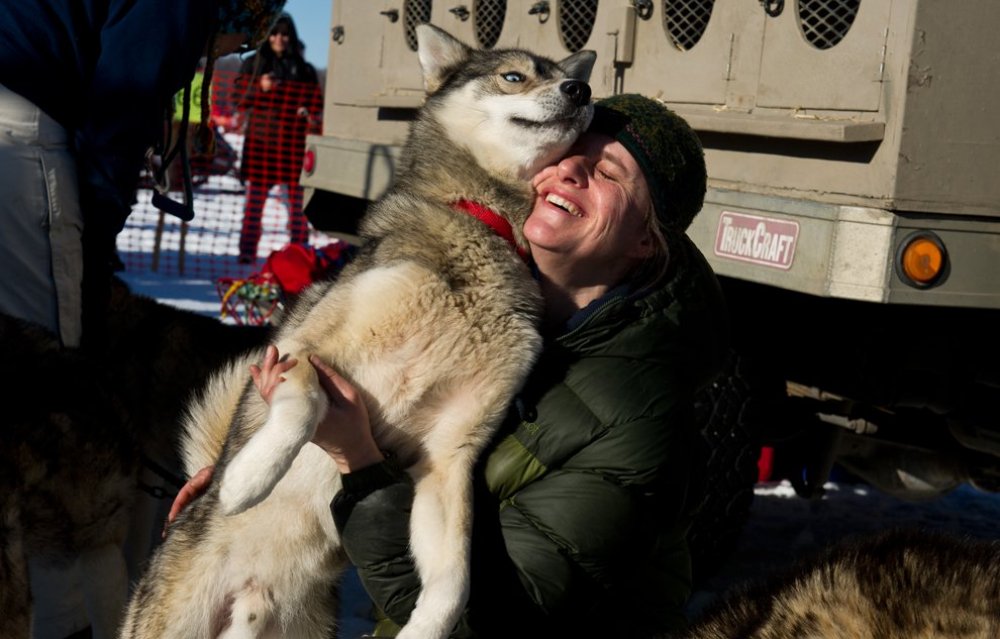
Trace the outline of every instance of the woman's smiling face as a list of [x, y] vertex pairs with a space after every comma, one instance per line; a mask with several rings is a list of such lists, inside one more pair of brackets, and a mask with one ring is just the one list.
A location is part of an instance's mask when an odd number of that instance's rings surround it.
[[541, 268], [548, 259], [571, 260], [573, 269], [597, 278], [602, 274], [621, 276], [651, 253], [653, 243], [648, 227], [647, 216], [651, 206], [649, 190], [644, 175], [634, 158], [622, 144], [603, 134], [584, 133], [561, 161], [540, 171], [531, 182], [536, 194], [533, 210], [524, 226], [524, 233]]

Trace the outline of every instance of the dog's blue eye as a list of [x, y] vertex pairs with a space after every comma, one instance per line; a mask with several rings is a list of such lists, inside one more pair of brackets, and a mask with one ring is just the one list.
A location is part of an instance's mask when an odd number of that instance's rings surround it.
[[523, 74], [516, 72], [509, 72], [501, 75], [505, 80], [509, 82], [516, 83], [523, 82], [525, 78]]

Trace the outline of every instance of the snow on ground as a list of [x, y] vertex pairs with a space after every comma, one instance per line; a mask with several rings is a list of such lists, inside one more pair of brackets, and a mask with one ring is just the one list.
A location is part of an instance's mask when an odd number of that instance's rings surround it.
[[[194, 218], [186, 223], [157, 209], [152, 203], [153, 193], [152, 188], [141, 188], [126, 224], [117, 238], [118, 253], [131, 272], [155, 272], [180, 277], [212, 279], [224, 276], [242, 277], [258, 270], [263, 261], [274, 251], [283, 248], [288, 241], [288, 191], [285, 185], [273, 185], [263, 207], [260, 221], [261, 235], [258, 245], [256, 264], [244, 265], [237, 263], [240, 232], [244, 217], [245, 187], [239, 177], [238, 162], [210, 175], [196, 173], [193, 194]], [[243, 135], [226, 132], [220, 142], [229, 146], [235, 159], [242, 153]], [[308, 240], [312, 246], [318, 248], [336, 240], [313, 229]], [[184, 199], [179, 190], [167, 192], [166, 197], [179, 203]], [[147, 187], [151, 187], [152, 179], [147, 177], [143, 179]], [[211, 285], [205, 290], [215, 290]]]
[[[989, 539], [1000, 539], [1000, 495], [984, 493], [969, 486], [962, 486], [944, 497], [924, 502], [908, 502], [879, 492], [864, 484], [829, 483], [822, 499], [811, 501], [797, 497], [788, 481], [757, 485], [749, 519], [736, 549], [722, 569], [694, 594], [689, 605], [689, 614], [695, 615], [722, 593], [745, 581], [764, 578], [825, 547], [849, 536], [896, 527], [915, 527]], [[134, 291], [178, 307], [218, 317], [219, 297], [212, 280], [125, 272], [122, 276]], [[365, 618], [369, 605], [354, 574], [349, 572], [344, 588], [343, 638], [360, 637], [371, 625]]]
[[127, 271], [119, 274], [133, 292], [150, 297], [180, 309], [219, 318], [221, 301], [215, 286], [210, 280], [197, 278], [181, 278], [152, 272], [134, 273]]

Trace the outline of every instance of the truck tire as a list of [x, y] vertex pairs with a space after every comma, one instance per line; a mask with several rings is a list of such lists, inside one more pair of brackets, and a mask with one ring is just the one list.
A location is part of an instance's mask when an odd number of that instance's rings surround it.
[[756, 393], [760, 385], [754, 382], [747, 360], [733, 353], [723, 371], [714, 383], [699, 393], [695, 406], [696, 415], [709, 450], [706, 494], [693, 522], [688, 538], [692, 557], [692, 567], [695, 585], [702, 583], [714, 574], [733, 551], [749, 514], [758, 473], [759, 446], [758, 441], [759, 426], [766, 415], [767, 400]]

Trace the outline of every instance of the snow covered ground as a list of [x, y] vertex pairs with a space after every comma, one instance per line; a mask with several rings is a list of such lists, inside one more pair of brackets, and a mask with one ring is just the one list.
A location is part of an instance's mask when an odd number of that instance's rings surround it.
[[[175, 217], [161, 213], [152, 203], [153, 191], [149, 188], [139, 189], [135, 204], [124, 228], [117, 238], [118, 253], [131, 272], [156, 272], [172, 276], [208, 280], [223, 276], [242, 277], [256, 271], [272, 251], [282, 248], [288, 241], [288, 192], [284, 184], [272, 187], [263, 208], [260, 221], [261, 235], [258, 245], [256, 264], [244, 265], [237, 263], [240, 233], [244, 215], [245, 186], [239, 179], [239, 161], [227, 166], [225, 171], [210, 175], [197, 174], [193, 195], [194, 218], [185, 224]], [[243, 135], [226, 132], [220, 140], [231, 150], [234, 158], [240, 158], [243, 145]], [[318, 249], [335, 240], [313, 229], [308, 242]], [[177, 202], [183, 201], [180, 191], [170, 191], [166, 197]], [[214, 284], [204, 289], [214, 292]]]
[[[991, 539], [1000, 539], [1000, 495], [984, 493], [965, 485], [942, 498], [923, 502], [907, 502], [878, 492], [863, 484], [827, 484], [825, 497], [811, 502], [797, 497], [788, 482], [758, 485], [749, 520], [737, 548], [720, 572], [692, 597], [688, 612], [695, 615], [719, 595], [744, 581], [763, 578], [828, 545], [851, 535], [897, 527], [915, 527]], [[122, 274], [133, 290], [175, 306], [218, 317], [219, 299], [213, 280], [171, 277], [143, 272], [126, 272]], [[349, 574], [344, 590], [344, 609], [342, 635], [345, 639], [359, 637], [371, 624], [365, 619], [369, 606], [353, 574]]]

